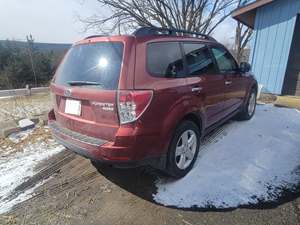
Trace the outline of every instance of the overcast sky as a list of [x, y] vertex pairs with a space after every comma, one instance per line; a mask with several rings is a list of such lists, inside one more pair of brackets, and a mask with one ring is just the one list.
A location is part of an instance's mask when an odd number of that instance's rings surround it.
[[[78, 15], [82, 17], [90, 16], [96, 13], [101, 13], [101, 9], [96, 0], [0, 0], [0, 40], [6, 39], [25, 40], [27, 34], [32, 34], [36, 42], [67, 43], [72, 43], [90, 34], [96, 33], [92, 31], [83, 34], [83, 26], [78, 20]], [[225, 21], [216, 31], [214, 35], [220, 42], [232, 42], [235, 22], [230, 18]]]

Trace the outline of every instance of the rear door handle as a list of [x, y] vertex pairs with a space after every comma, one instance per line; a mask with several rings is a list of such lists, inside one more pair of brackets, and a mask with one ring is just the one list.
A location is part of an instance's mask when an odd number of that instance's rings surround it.
[[232, 84], [232, 81], [225, 81], [225, 85], [227, 85], [227, 86]]
[[202, 89], [202, 87], [193, 87], [192, 90], [192, 92], [200, 92]]

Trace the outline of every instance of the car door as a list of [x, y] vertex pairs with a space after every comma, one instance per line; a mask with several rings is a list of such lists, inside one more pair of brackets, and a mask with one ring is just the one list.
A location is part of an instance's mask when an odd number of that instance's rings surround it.
[[182, 46], [184, 54], [184, 58], [186, 63], [188, 74], [186, 78], [188, 87], [191, 93], [191, 97], [197, 104], [202, 113], [205, 117], [205, 122], [207, 128], [219, 120], [224, 116], [223, 106], [224, 96], [224, 75], [219, 73], [218, 72], [215, 64], [207, 45], [199, 42], [183, 42]]
[[211, 49], [220, 73], [224, 75], [224, 111], [226, 115], [231, 113], [239, 108], [243, 102], [246, 92], [246, 85], [247, 83], [245, 79], [239, 71], [239, 68], [235, 60], [231, 54], [222, 46], [212, 46]]

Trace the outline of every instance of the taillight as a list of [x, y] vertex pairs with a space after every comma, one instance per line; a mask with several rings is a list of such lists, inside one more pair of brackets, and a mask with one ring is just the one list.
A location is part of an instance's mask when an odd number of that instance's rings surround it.
[[118, 93], [118, 109], [120, 121], [121, 124], [124, 124], [132, 122], [137, 120], [145, 111], [149, 105], [151, 101], [153, 95], [153, 91], [149, 90], [142, 90], [134, 91], [124, 90], [120, 90]]

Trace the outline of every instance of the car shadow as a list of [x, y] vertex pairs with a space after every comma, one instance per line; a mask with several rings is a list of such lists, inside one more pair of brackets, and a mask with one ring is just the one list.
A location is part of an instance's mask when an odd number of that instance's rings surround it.
[[153, 202], [153, 196], [156, 192], [155, 182], [158, 178], [160, 176], [158, 171], [149, 167], [124, 168], [118, 168], [108, 165], [104, 165], [99, 163], [91, 162], [94, 167], [96, 168], [99, 173], [113, 183], [125, 190], [145, 200]]
[[[143, 199], [158, 205], [162, 205], [154, 201], [153, 196], [157, 193], [156, 182], [160, 179], [171, 179], [162, 173], [154, 169], [147, 167], [142, 167], [126, 169], [122, 168], [116, 168], [112, 166], [105, 165], [92, 162], [93, 166], [97, 169], [98, 172], [113, 183], [125, 190]], [[257, 201], [259, 203], [251, 204], [241, 205], [237, 207], [227, 208], [217, 208], [209, 204], [205, 207], [199, 207], [195, 206], [188, 208], [183, 208], [171, 206], [167, 206], [170, 208], [180, 209], [186, 211], [214, 212], [223, 212], [232, 211], [240, 208], [249, 209], [272, 209], [277, 207], [288, 202], [290, 202], [300, 197], [300, 181], [299, 184], [293, 187], [286, 189], [284, 187], [278, 188], [278, 193], [280, 193], [276, 199], [276, 200], [269, 201], [261, 200], [255, 196], [253, 196]], [[220, 135], [220, 134], [224, 136], [224, 129], [233, 121], [230, 121], [212, 131], [205, 136], [203, 140], [204, 144], [208, 144], [214, 140], [216, 136]], [[296, 172], [300, 174], [300, 165]], [[226, 131], [225, 134], [226, 137]]]

